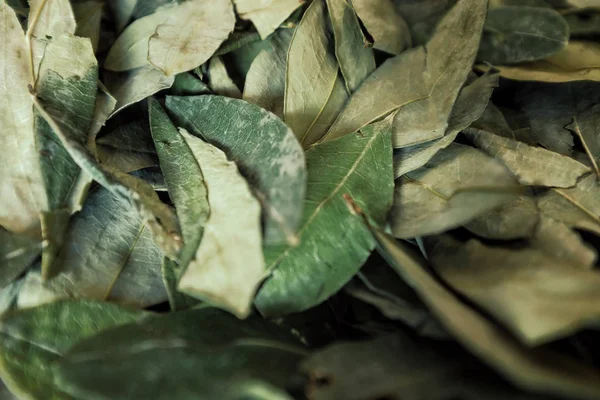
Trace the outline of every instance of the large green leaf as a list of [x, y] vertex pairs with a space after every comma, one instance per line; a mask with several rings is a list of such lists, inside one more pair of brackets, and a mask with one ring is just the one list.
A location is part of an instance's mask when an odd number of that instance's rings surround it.
[[[335, 118], [346, 97], [346, 93], [337, 91], [336, 87], [339, 69], [333, 49], [333, 34], [329, 29], [329, 22], [327, 16], [327, 11], [323, 0], [311, 2], [298, 26], [295, 30], [288, 50], [284, 105], [284, 119], [302, 144], [310, 144], [321, 138]], [[329, 103], [342, 103], [332, 112], [328, 107]], [[340, 93], [343, 100], [339, 101]]]
[[141, 308], [165, 301], [167, 297], [161, 274], [162, 253], [153, 240], [151, 233], [145, 226], [140, 216], [127, 200], [113, 195], [105, 189], [99, 188], [90, 194], [81, 212], [74, 216], [65, 239], [65, 245], [58, 255], [56, 261], [61, 267], [60, 273], [46, 282], [41, 282], [36, 271], [29, 272], [19, 297], [19, 306], [30, 307], [55, 298], [73, 297], [112, 301]]
[[427, 262], [405, 244], [397, 241], [380, 230], [372, 228], [378, 243], [378, 249], [396, 271], [419, 295], [449, 332], [462, 345], [506, 378], [523, 389], [556, 396], [560, 395], [570, 398], [592, 399], [600, 395], [600, 385], [597, 371], [562, 354], [543, 349], [527, 349], [480, 313], [463, 303], [449, 290], [426, 271]]
[[393, 213], [391, 217], [392, 229], [395, 236], [401, 238], [408, 238], [433, 234], [461, 226], [478, 216], [516, 198], [519, 188], [515, 178], [497, 161], [487, 156], [482, 152], [471, 147], [454, 143], [445, 149], [440, 151], [423, 167], [406, 174], [398, 181], [396, 186]]
[[273, 269], [272, 275], [264, 284], [257, 295], [256, 304], [261, 313], [267, 316], [287, 314], [302, 311], [321, 303], [341, 288], [358, 270], [370, 253], [374, 245], [367, 232], [346, 206], [344, 196], [351, 195], [372, 219], [380, 223], [384, 221], [392, 199], [393, 183], [390, 123], [389, 119], [378, 124], [372, 125], [357, 133], [326, 143], [318, 145], [307, 151], [308, 183], [302, 226], [300, 230], [300, 244], [295, 247], [275, 247], [266, 249], [266, 260], [269, 269]]
[[567, 23], [558, 12], [548, 8], [513, 6], [492, 7], [488, 12], [481, 44], [477, 56], [478, 60], [496, 64], [507, 64], [542, 59], [559, 51], [568, 44], [569, 30]]
[[51, 364], [63, 356], [67, 349], [82, 340], [109, 328], [134, 321], [141, 314], [110, 304], [80, 300], [57, 302], [30, 309], [23, 310], [4, 316], [0, 321], [0, 376], [11, 391], [21, 398], [41, 400], [69, 400], [74, 399], [55, 384]]
[[332, 24], [335, 41], [335, 54], [347, 88], [350, 93], [354, 92], [366, 77], [370, 75], [376, 68], [375, 61], [372, 49], [366, 45], [366, 40], [362, 32], [357, 15], [347, 0], [327, 0], [327, 5]]
[[219, 96], [206, 95], [189, 97], [167, 97], [166, 106], [172, 115], [176, 125], [183, 127], [191, 133], [222, 149], [232, 161], [236, 162], [241, 173], [245, 176], [263, 207], [263, 220], [265, 224], [265, 242], [271, 244], [286, 241], [293, 243], [297, 241], [296, 230], [300, 222], [306, 182], [306, 169], [303, 151], [291, 130], [276, 116], [259, 107], [243, 101]]
[[[536, 249], [507, 249], [499, 247], [487, 247], [475, 239], [463, 244], [446, 237], [428, 239], [426, 242], [430, 259], [436, 270], [449, 285], [467, 297], [495, 317], [506, 326], [527, 346], [535, 346], [567, 336], [590, 325], [594, 326], [600, 315], [600, 302], [597, 288], [600, 283], [600, 277], [596, 272], [584, 269], [557, 257], [553, 257]], [[552, 312], [539, 313], [539, 310], [552, 310]]]
[[[290, 334], [266, 321], [258, 319], [241, 321], [216, 309], [204, 308], [150, 318], [135, 324], [126, 325], [109, 330], [74, 347], [66, 357], [57, 366], [57, 380], [65, 390], [77, 398], [95, 399], [128, 399], [132, 398], [157, 399], [232, 399], [250, 398], [289, 399], [283, 389], [292, 383], [300, 359], [306, 354]], [[260, 392], [270, 392], [270, 396], [259, 396]]]

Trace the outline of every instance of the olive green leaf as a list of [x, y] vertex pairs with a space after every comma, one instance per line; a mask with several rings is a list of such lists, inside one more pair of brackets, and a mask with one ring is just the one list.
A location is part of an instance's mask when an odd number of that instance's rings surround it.
[[[405, 398], [422, 399], [445, 398], [456, 396], [465, 400], [490, 399], [501, 400], [509, 398], [538, 400], [539, 396], [522, 394], [489, 371], [474, 359], [453, 346], [444, 348], [432, 342], [412, 337], [401, 331], [394, 334], [382, 336], [372, 340], [358, 342], [336, 343], [318, 351], [302, 362], [302, 370], [310, 377], [309, 390], [314, 400], [357, 400], [383, 398]], [[347, 366], [361, 364], [360, 369]]]
[[500, 136], [509, 138], [516, 139], [516, 136], [503, 113], [495, 104], [490, 101], [487, 105], [481, 116], [471, 124], [472, 127], [494, 133]]
[[422, 143], [442, 137], [448, 127], [448, 120], [457, 97], [471, 69], [479, 44], [488, 0], [477, 0], [475, 1], [459, 1], [441, 20], [425, 47], [427, 58], [426, 67], [422, 73], [429, 92], [427, 97], [423, 99], [414, 98], [414, 100], [400, 108], [394, 119], [394, 148]]
[[[474, 239], [463, 244], [446, 237], [425, 239], [428, 254], [436, 272], [452, 287], [495, 317], [508, 328], [527, 346], [536, 346], [571, 334], [597, 321], [600, 315], [597, 286], [600, 282], [600, 276], [592, 271], [570, 263], [534, 248], [514, 249], [486, 246]], [[552, 312], [539, 313], [539, 310], [552, 310]]]
[[[293, 384], [299, 362], [306, 353], [291, 334], [267, 321], [258, 319], [241, 321], [219, 310], [205, 307], [187, 311], [157, 316], [106, 331], [73, 347], [65, 358], [55, 365], [57, 383], [75, 398], [96, 399], [121, 399], [134, 398], [171, 399], [175, 398], [218, 399], [232, 400], [246, 398], [288, 400], [292, 398], [283, 390]], [[259, 395], [266, 392], [270, 395]]]
[[158, 160], [146, 123], [138, 120], [120, 125], [111, 131], [105, 134], [96, 140], [98, 156], [101, 164], [108, 169], [123, 172], [129, 172], [158, 165]]
[[180, 73], [182, 74], [177, 74], [169, 92], [170, 94], [179, 96], [192, 95], [210, 94], [211, 92], [210, 88], [203, 82], [198, 77], [191, 73]]
[[574, 132], [580, 140], [584, 149], [592, 164], [596, 174], [600, 179], [600, 171], [598, 164], [600, 161], [600, 104], [597, 104], [582, 113], [573, 117], [573, 122], [569, 125], [565, 127]]
[[242, 98], [242, 95], [239, 89], [230, 77], [224, 64], [220, 57], [212, 57], [209, 63], [208, 71], [210, 88], [211, 88], [213, 93], [218, 95], [235, 98]]
[[519, 195], [516, 199], [501, 205], [497, 208], [482, 215], [472, 220], [464, 227], [480, 236], [491, 239], [499, 239], [504, 240], [529, 238], [534, 236], [540, 220], [540, 216], [535, 199], [529, 195]]
[[556, 53], [566, 46], [569, 38], [569, 28], [567, 23], [558, 12], [547, 8], [511, 6], [489, 8], [480, 47], [477, 56], [478, 60], [496, 64], [511, 64], [519, 62], [539, 60]]
[[102, 187], [89, 194], [83, 210], [74, 216], [67, 232], [64, 246], [58, 255], [56, 261], [61, 267], [60, 273], [46, 282], [40, 282], [37, 278], [37, 272], [32, 272], [25, 278], [24, 287], [19, 296], [19, 306], [24, 307], [32, 307], [43, 301], [37, 292], [46, 292], [45, 298], [60, 298], [69, 297], [108, 300], [127, 305], [141, 308], [162, 302], [167, 298], [161, 275], [162, 252], [153, 241], [152, 234], [146, 227], [141, 217], [126, 199], [116, 197]]
[[594, 266], [598, 256], [597, 252], [585, 242], [579, 234], [565, 224], [548, 217], [542, 216], [536, 230], [535, 235], [531, 240], [532, 246], [547, 254], [554, 259], [562, 260], [567, 264], [585, 269], [590, 269]]
[[211, 95], [184, 97], [167, 97], [166, 106], [173, 118], [176, 126], [181, 126], [194, 135], [199, 137], [225, 151], [229, 160], [234, 161], [253, 189], [254, 194], [263, 206], [263, 220], [265, 224], [265, 243], [270, 244], [286, 242], [293, 243], [297, 242], [296, 232], [301, 216], [306, 184], [306, 171], [304, 154], [292, 131], [276, 116], [257, 106], [241, 100]]
[[487, 154], [501, 161], [517, 178], [522, 185], [533, 185], [565, 188], [575, 186], [578, 178], [591, 171], [588, 167], [569, 157], [538, 147], [534, 147], [518, 141], [500, 136], [493, 133], [473, 128], [468, 128], [463, 132], [476, 146]]
[[30, 69], [31, 76], [37, 78], [38, 69], [45, 52], [46, 45], [55, 38], [65, 34], [70, 35], [74, 35], [76, 30], [76, 22], [72, 7], [68, 0], [31, 0], [29, 3], [30, 7], [26, 34], [30, 48], [28, 55], [30, 62]]
[[0, 322], [0, 376], [9, 389], [20, 398], [59, 400], [73, 399], [60, 386], [55, 384], [51, 364], [62, 357], [69, 347], [80, 341], [109, 328], [134, 321], [142, 314], [108, 303], [101, 303], [84, 300], [74, 301], [70, 300], [57, 302], [4, 315]]
[[191, 70], [207, 61], [223, 42], [234, 28], [235, 18], [233, 7], [230, 0], [212, 0], [208, 2], [204, 0], [189, 0], [168, 11], [168, 18], [158, 26], [149, 38], [147, 53], [147, 58], [150, 63], [168, 76]]
[[105, 83], [108, 89], [117, 102], [114, 110], [111, 116], [128, 106], [146, 98], [161, 90], [170, 88], [173, 84], [175, 77], [168, 77], [155, 68], [149, 65], [146, 65], [139, 68], [133, 69], [125, 72], [115, 73], [106, 72], [105, 77]]
[[0, 288], [4, 287], [17, 279], [23, 272], [27, 270], [38, 256], [42, 248], [42, 243], [35, 239], [25, 236], [12, 233], [0, 227]]
[[91, 123], [87, 140], [87, 147], [93, 155], [97, 156], [96, 143], [96, 137], [116, 107], [117, 101], [109, 92], [107, 88], [100, 82], [98, 82], [98, 90], [96, 98], [96, 102], [93, 117]]
[[483, 114], [485, 110], [494, 88], [498, 86], [498, 76], [497, 72], [489, 72], [478, 78], [461, 89], [454, 105], [448, 121], [448, 125], [445, 134], [442, 138], [417, 145], [396, 149], [394, 153], [394, 163], [395, 177], [398, 177], [423, 166], [440, 150], [446, 147], [455, 140], [459, 132], [467, 127]]
[[281, 29], [274, 33], [270, 40], [270, 48], [262, 50], [256, 57], [252, 63], [246, 77], [243, 96], [244, 100], [256, 104], [282, 118], [285, 92], [286, 65], [288, 49], [293, 35], [293, 30], [289, 29]]
[[478, 44], [487, 4], [485, 0], [477, 1], [461, 1], [443, 18], [426, 47], [419, 47], [406, 51], [382, 64], [376, 71], [371, 74], [350, 98], [337, 118], [322, 140], [330, 140], [358, 130], [370, 122], [398, 109], [394, 124], [394, 147], [401, 147], [417, 144], [442, 137], [447, 127], [447, 122], [458, 93], [469, 73]]
[[[340, 93], [336, 88], [339, 68], [333, 50], [333, 33], [329, 31], [329, 23], [326, 12], [325, 1], [319, 0], [311, 3], [298, 26], [295, 30], [288, 51], [284, 103], [284, 120], [290, 127], [302, 144], [310, 144], [319, 139], [334, 120], [340, 107], [333, 111], [328, 109], [329, 103], [344, 103], [347, 96], [345, 92]], [[341, 93], [343, 100], [338, 100]]]
[[274, 0], [266, 2], [261, 0], [233, 0], [237, 12], [242, 19], [251, 20], [262, 38], [264, 39], [272, 33], [298, 8], [303, 5], [304, 0]]
[[351, 195], [371, 218], [378, 223], [383, 223], [392, 200], [393, 183], [392, 170], [391, 127], [389, 119], [368, 127], [357, 133], [313, 147], [307, 151], [308, 181], [299, 245], [295, 247], [273, 247], [265, 249], [265, 257], [272, 274], [259, 291], [256, 302], [259, 311], [266, 316], [282, 315], [302, 311], [321, 303], [341, 288], [355, 274], [371, 252], [374, 244], [365, 229], [345, 206], [344, 195]]
[[113, 14], [115, 21], [117, 33], [121, 33], [127, 25], [132, 17], [135, 8], [139, 0], [108, 0], [108, 3]]
[[326, 0], [335, 40], [335, 54], [349, 93], [354, 92], [366, 77], [370, 75], [376, 68], [375, 61], [372, 49], [366, 45], [366, 40], [362, 32], [358, 18], [354, 10], [347, 0]]
[[4, 1], [0, 5], [0, 86], [4, 88], [0, 101], [0, 125], [2, 129], [0, 135], [0, 157], [3, 161], [0, 165], [0, 174], [4, 182], [0, 187], [0, 225], [13, 232], [20, 233], [27, 232], [40, 233], [40, 223], [39, 212], [47, 207], [44, 183], [36, 155], [36, 142], [33, 134], [34, 124], [33, 105], [27, 84], [32, 83], [28, 58], [29, 48], [15, 12]]
[[477, 311], [464, 304], [449, 290], [426, 271], [427, 263], [406, 244], [398, 241], [376, 228], [371, 228], [377, 242], [377, 248], [401, 277], [413, 288], [442, 324], [460, 344], [517, 386], [527, 390], [552, 395], [560, 395], [573, 398], [595, 398], [600, 392], [600, 386], [596, 371], [562, 354], [543, 349], [528, 349]]
[[595, 176], [590, 174], [579, 181], [574, 188], [564, 189], [552, 189], [538, 196], [538, 207], [543, 214], [560, 221], [572, 227], [586, 229], [600, 234], [600, 185]]
[[412, 40], [412, 45], [416, 46], [424, 44], [429, 40], [440, 20], [457, 1], [439, 0], [423, 0], [416, 2], [413, 0], [392, 0], [396, 9], [409, 26]]
[[395, 55], [399, 54], [404, 50], [412, 45], [411, 33], [407, 24], [390, 0], [353, 0], [352, 4], [361, 20], [374, 41], [373, 46], [376, 49]]
[[235, 163], [227, 160], [227, 156], [222, 151], [181, 129], [179, 132], [202, 170], [210, 204], [210, 213], [206, 222], [202, 239], [194, 257], [180, 278], [178, 287], [180, 291], [195, 296], [231, 311], [241, 318], [248, 316], [258, 284], [264, 279], [265, 269], [262, 246], [260, 215], [260, 203], [254, 198], [246, 181], [239, 173]]
[[174, 261], [167, 257], [164, 256], [161, 271], [171, 311], [182, 311], [191, 308], [200, 303], [201, 301], [180, 292], [177, 288], [179, 279], [183, 271], [182, 264]]
[[393, 235], [400, 238], [408, 238], [433, 234], [461, 226], [478, 216], [514, 199], [518, 193], [517, 180], [499, 162], [487, 156], [482, 152], [471, 147], [454, 143], [439, 152], [424, 166], [403, 176], [396, 184], [394, 203], [391, 219]]
[[88, 0], [90, 1], [73, 2], [72, 6], [76, 21], [76, 25], [77, 27], [75, 33], [77, 36], [90, 38], [94, 51], [97, 51], [99, 39], [100, 39], [100, 27], [104, 5], [104, 1], [94, 0]]
[[594, 38], [600, 34], [600, 11], [596, 8], [585, 8], [583, 9], [576, 9], [568, 10], [562, 14], [563, 17], [569, 26], [570, 38]]

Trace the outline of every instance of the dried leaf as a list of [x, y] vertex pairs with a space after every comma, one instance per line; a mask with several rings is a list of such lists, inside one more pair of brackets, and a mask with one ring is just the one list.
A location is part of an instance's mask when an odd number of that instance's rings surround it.
[[27, 270], [38, 256], [43, 245], [39, 241], [26, 236], [10, 233], [0, 226], [0, 262], [1, 266], [0, 273], [0, 288], [7, 286], [18, 278], [23, 272]]
[[411, 33], [407, 24], [401, 15], [396, 10], [391, 0], [353, 0], [352, 4], [361, 20], [364, 24], [367, 30], [374, 40], [373, 47], [391, 54], [397, 55], [412, 45]]
[[235, 98], [242, 98], [242, 95], [239, 89], [230, 77], [225, 66], [220, 57], [213, 57], [209, 63], [208, 71], [210, 84], [213, 93], [218, 95]]
[[298, 8], [303, 5], [304, 0], [273, 0], [269, 1], [259, 0], [233, 0], [237, 12], [242, 19], [251, 20], [262, 38], [264, 39], [272, 33]]
[[600, 104], [597, 104], [582, 113], [573, 117], [573, 122], [565, 127], [575, 133], [581, 142], [585, 152], [589, 158], [595, 172], [600, 179], [600, 169], [597, 164], [600, 163]]
[[77, 28], [75, 32], [76, 36], [86, 37], [90, 38], [94, 51], [97, 51], [100, 34], [100, 26], [103, 12], [104, 2], [97, 0], [88, 1], [73, 3], [73, 11], [75, 16]]

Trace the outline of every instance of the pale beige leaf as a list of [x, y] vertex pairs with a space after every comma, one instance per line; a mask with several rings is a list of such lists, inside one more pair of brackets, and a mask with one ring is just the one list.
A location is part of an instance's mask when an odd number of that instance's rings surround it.
[[473, 128], [468, 128], [463, 132], [476, 146], [489, 155], [499, 160], [515, 174], [521, 184], [565, 188], [575, 186], [578, 178], [591, 171], [588, 167], [569, 157], [538, 147], [531, 146], [527, 144], [489, 132]]
[[592, 324], [600, 318], [600, 292], [596, 289], [600, 283], [600, 275], [593, 271], [573, 265], [562, 259], [554, 257], [534, 248], [512, 249], [497, 247], [488, 247], [473, 239], [463, 244], [447, 237], [426, 239], [429, 257], [435, 269], [448, 284], [494, 316], [508, 328], [527, 346], [536, 346], [569, 335]]
[[150, 36], [147, 57], [149, 62], [169, 77], [179, 73], [194, 69], [208, 60], [225, 40], [233, 30], [235, 22], [233, 7], [230, 0], [189, 0], [172, 9], [167, 20], [156, 28], [156, 32]]
[[180, 129], [181, 134], [200, 165], [208, 192], [208, 200], [210, 204], [210, 214], [205, 226], [203, 237], [195, 257], [190, 263], [180, 279], [177, 289], [229, 310], [244, 319], [249, 313], [258, 286], [265, 276], [265, 264], [262, 252], [261, 213], [260, 203], [253, 196], [247, 182], [240, 174], [234, 162], [228, 161], [226, 155], [219, 149]]
[[210, 86], [214, 94], [235, 98], [242, 98], [242, 95], [239, 89], [230, 77], [224, 64], [220, 57], [212, 57], [209, 63], [208, 71], [210, 83]]
[[36, 75], [41, 60], [44, 56], [45, 48], [49, 41], [64, 34], [74, 35], [76, 28], [76, 20], [69, 0], [30, 0], [30, 11], [28, 21], [27, 37], [30, 38], [32, 68]]
[[396, 55], [401, 53], [405, 49], [410, 47], [412, 42], [410, 29], [405, 21], [395, 8], [392, 0], [353, 0], [352, 4], [367, 30], [374, 40], [374, 48]]
[[27, 86], [30, 82], [29, 52], [24, 33], [14, 12], [5, 2], [0, 2], [0, 87], [4, 88], [0, 101], [0, 160], [0, 174], [2, 181], [0, 188], [0, 225], [11, 231], [18, 233], [29, 232], [39, 234], [40, 229], [39, 212], [46, 208], [46, 197], [38, 160], [33, 131], [33, 102]]
[[272, 33], [298, 8], [304, 3], [304, 0], [233, 0], [235, 4], [237, 12], [242, 19], [251, 20], [262, 38], [264, 39]]

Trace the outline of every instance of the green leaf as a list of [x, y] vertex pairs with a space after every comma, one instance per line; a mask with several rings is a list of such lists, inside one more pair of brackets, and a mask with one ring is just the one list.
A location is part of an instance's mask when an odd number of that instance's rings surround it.
[[400, 238], [409, 238], [434, 234], [463, 225], [476, 217], [516, 198], [519, 191], [515, 178], [497, 161], [480, 151], [470, 147], [454, 143], [439, 152], [423, 167], [405, 175], [397, 182], [391, 219], [393, 235]]
[[349, 93], [354, 92], [366, 77], [370, 75], [376, 68], [375, 61], [372, 49], [366, 45], [366, 41], [361, 29], [357, 15], [347, 0], [327, 0], [327, 5], [332, 24], [335, 41], [335, 54]]
[[107, 300], [130, 306], [142, 308], [165, 301], [167, 297], [161, 275], [162, 252], [153, 241], [152, 234], [145, 226], [140, 216], [127, 200], [113, 195], [102, 187], [90, 193], [82, 211], [74, 216], [67, 232], [64, 246], [58, 255], [56, 261], [61, 267], [60, 273], [46, 282], [40, 282], [38, 273], [34, 271], [27, 276], [19, 298], [19, 306], [30, 307], [51, 299], [68, 297]]
[[300, 222], [306, 182], [306, 171], [304, 154], [292, 132], [284, 123], [271, 113], [245, 101], [218, 96], [207, 95], [191, 97], [167, 97], [166, 106], [172, 115], [176, 125], [184, 128], [191, 133], [220, 148], [226, 153], [229, 160], [236, 162], [240, 171], [247, 179], [263, 208], [263, 220], [265, 224], [265, 243], [270, 244], [288, 242], [293, 243], [297, 241], [296, 230]]
[[[396, 9], [391, 1], [387, 0], [353, 0], [352, 4], [361, 20], [364, 24], [367, 30], [374, 40], [373, 47], [391, 54], [397, 55], [406, 49], [412, 47], [412, 42], [411, 33], [407, 24], [403, 17]], [[423, 6], [424, 9], [429, 6]]]
[[477, 56], [477, 60], [497, 64], [513, 64], [519, 62], [539, 60], [556, 53], [566, 46], [569, 38], [569, 28], [567, 23], [557, 11], [546, 8], [515, 6], [489, 8], [480, 47]]
[[114, 17], [116, 26], [117, 33], [121, 33], [125, 28], [131, 19], [138, 0], [109, 0], [108, 2], [110, 7], [113, 12]]
[[434, 35], [425, 47], [419, 47], [406, 51], [382, 64], [361, 86], [350, 98], [332, 126], [322, 140], [331, 140], [357, 130], [371, 122], [397, 109], [394, 125], [394, 147], [403, 147], [428, 141], [442, 137], [447, 127], [447, 122], [458, 93], [469, 73], [479, 41], [487, 1], [477, 1], [460, 1], [442, 20], [438, 26]]
[[164, 256], [161, 270], [164, 284], [166, 289], [171, 311], [180, 311], [188, 309], [200, 303], [200, 301], [185, 294], [178, 291], [177, 287], [179, 279], [183, 271], [181, 265], [172, 260]]
[[149, 38], [147, 53], [147, 60], [167, 76], [173, 75], [193, 69], [207, 61], [225, 40], [234, 27], [235, 17], [231, 0], [213, 0], [209, 2], [202, 0], [189, 0], [168, 11], [168, 18], [158, 26]]
[[73, 10], [75, 16], [77, 28], [75, 32], [77, 36], [90, 38], [94, 51], [97, 50], [100, 37], [100, 26], [103, 12], [104, 2], [97, 0], [88, 0], [90, 1], [76, 2], [72, 4]]
[[570, 38], [594, 38], [600, 34], [600, 13], [597, 8], [585, 8], [583, 9], [567, 10], [567, 12], [562, 15], [569, 27]]
[[160, 71], [150, 65], [146, 65], [139, 68], [119, 73], [114, 73], [106, 72], [106, 85], [111, 93], [117, 101], [113, 115], [128, 106], [144, 99], [164, 89], [168, 89], [174, 84], [175, 76], [167, 77]]
[[[265, 254], [268, 268], [273, 271], [271, 276], [264, 284], [257, 295], [256, 304], [260, 312], [266, 316], [282, 315], [305, 310], [324, 301], [340, 289], [358, 270], [370, 253], [374, 245], [367, 232], [346, 206], [344, 196], [350, 194], [373, 220], [382, 223], [391, 204], [393, 187], [390, 120], [366, 127], [363, 131], [337, 140], [315, 146], [307, 151], [308, 178], [307, 195], [304, 206], [303, 222], [300, 231], [300, 244], [295, 247], [267, 247]], [[335, 164], [330, 163], [335, 158]]]
[[524, 143], [489, 132], [473, 128], [467, 128], [464, 133], [476, 146], [487, 154], [501, 161], [517, 178], [522, 185], [543, 186], [567, 188], [575, 185], [578, 178], [591, 171], [588, 167], [570, 158], [542, 148], [530, 146]]
[[190, 73], [183, 73], [176, 75], [175, 79], [170, 91], [170, 94], [180, 96], [189, 95], [193, 95], [210, 94], [211, 92], [210, 88], [203, 82], [197, 77]]
[[23, 272], [27, 270], [38, 256], [42, 248], [42, 244], [37, 240], [29, 237], [8, 232], [4, 228], [0, 227], [0, 287], [1, 289], [17, 279]]
[[395, 150], [394, 155], [394, 163], [395, 177], [398, 177], [423, 166], [439, 151], [452, 143], [460, 132], [482, 115], [488, 103], [494, 88], [498, 86], [498, 74], [495, 72], [485, 74], [462, 88], [454, 105], [448, 121], [448, 126], [444, 136], [436, 140]]
[[[600, 277], [595, 272], [538, 250], [528, 248], [515, 250], [499, 247], [488, 247], [473, 239], [464, 244], [445, 237], [426, 239], [429, 257], [437, 272], [449, 285], [495, 317], [518, 337], [525, 345], [533, 347], [567, 336], [590, 325], [594, 326], [600, 315], [600, 310], [597, 287], [600, 282]], [[552, 310], [552, 312], [539, 313], [539, 310]]]
[[[247, 398], [290, 399], [283, 389], [293, 382], [300, 359], [306, 354], [291, 335], [266, 321], [257, 319], [241, 321], [216, 309], [204, 308], [148, 318], [143, 321], [109, 330], [72, 348], [68, 356], [56, 365], [57, 381], [73, 396], [90, 400], [142, 398], [163, 399], [236, 399]], [[260, 389], [276, 392], [277, 396], [251, 396]]]
[[57, 400], [73, 399], [53, 382], [52, 363], [61, 358], [68, 348], [80, 341], [109, 328], [134, 321], [140, 316], [139, 312], [131, 311], [112, 304], [92, 302], [85, 300], [56, 302], [38, 307], [19, 311], [5, 316], [0, 321], [0, 376], [9, 389], [21, 398]]
[[244, 100], [256, 104], [282, 118], [285, 92], [285, 83], [287, 55], [291, 39], [293, 35], [293, 30], [287, 29], [282, 29], [274, 33], [270, 41], [270, 48], [261, 51], [253, 61], [246, 77], [243, 96]]
[[460, 344], [517, 386], [529, 391], [554, 395], [562, 395], [566, 397], [587, 398], [597, 397], [600, 392], [600, 385], [597, 379], [597, 372], [567, 356], [544, 349], [528, 349], [497, 327], [480, 313], [461, 302], [455, 295], [426, 271], [426, 262], [416, 254], [405, 244], [397, 241], [380, 230], [371, 228], [378, 244], [378, 249], [396, 271], [419, 295], [441, 322]]
[[262, 38], [264, 39], [272, 33], [298, 8], [303, 5], [304, 0], [274, 0], [267, 2], [260, 0], [233, 0], [237, 12], [242, 19], [251, 20]]
[[[431, 341], [419, 340], [401, 331], [391, 335], [385, 335], [369, 341], [336, 343], [318, 351], [302, 362], [302, 370], [311, 378], [308, 388], [314, 400], [356, 400], [386, 398], [407, 398], [422, 399], [445, 398], [456, 396], [464, 400], [517, 398], [523, 400], [540, 398], [534, 395], [524, 395], [480, 365], [476, 360], [464, 354], [454, 346], [443, 347]], [[361, 368], [350, 368], [359, 364]]]
[[[336, 117], [337, 113], [327, 109], [329, 103], [344, 103], [347, 94], [341, 92], [343, 100], [339, 100], [340, 92], [335, 90], [339, 68], [333, 52], [333, 34], [329, 30], [329, 25], [324, 1], [320, 0], [311, 3], [295, 31], [288, 50], [284, 105], [284, 119], [303, 145], [308, 145], [320, 139]], [[336, 107], [338, 112], [340, 107]]]

